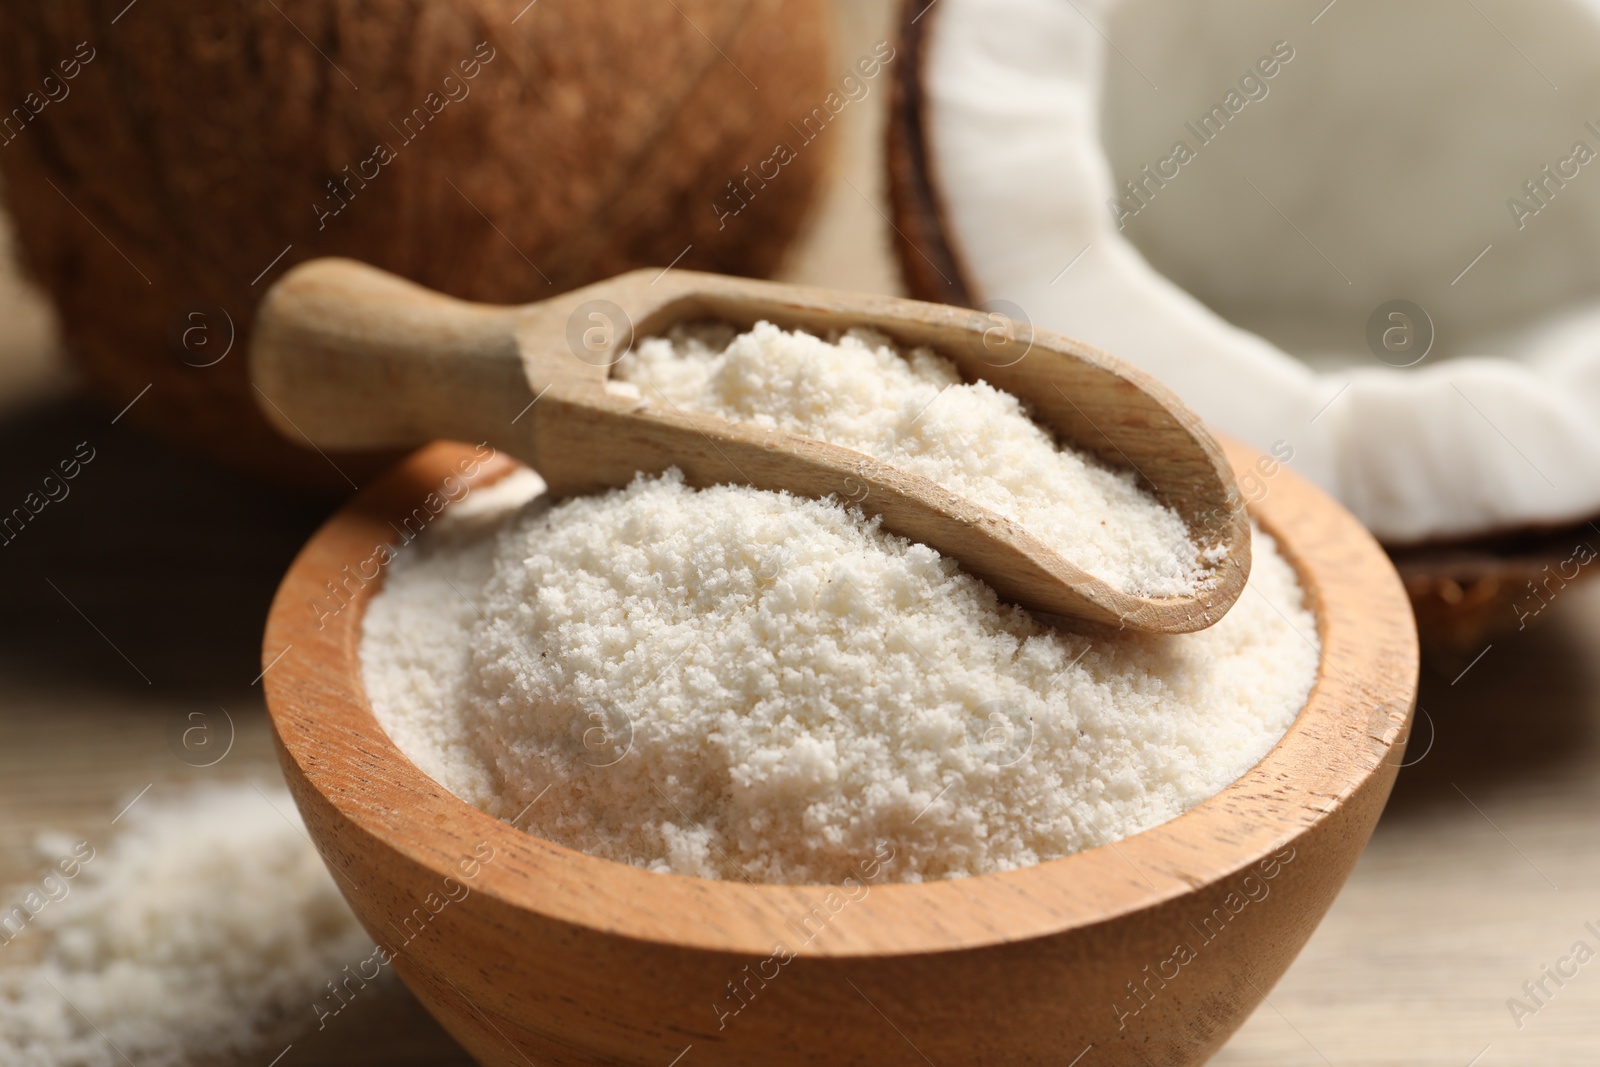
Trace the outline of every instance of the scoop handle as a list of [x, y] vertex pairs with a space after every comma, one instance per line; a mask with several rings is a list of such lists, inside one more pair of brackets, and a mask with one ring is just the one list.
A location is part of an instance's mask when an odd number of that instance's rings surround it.
[[259, 306], [250, 351], [252, 381], [260, 409], [285, 435], [323, 448], [350, 449], [415, 446], [439, 438], [478, 442], [488, 427], [505, 426], [532, 398], [520, 353], [517, 308], [477, 304], [452, 298], [350, 259], [322, 258], [299, 265], [274, 284]]

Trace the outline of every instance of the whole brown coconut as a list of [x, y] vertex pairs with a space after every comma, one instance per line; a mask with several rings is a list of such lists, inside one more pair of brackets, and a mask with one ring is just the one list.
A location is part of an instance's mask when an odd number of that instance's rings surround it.
[[[1452, 541], [1387, 547], [1407, 589], [1422, 637], [1431, 652], [1447, 661], [1465, 660], [1480, 652], [1492, 637], [1522, 630], [1542, 616], [1545, 604], [1571, 581], [1592, 577], [1594, 567], [1573, 571], [1572, 562], [1600, 551], [1600, 517], [1557, 528], [1532, 528]], [[894, 69], [886, 141], [886, 161], [898, 260], [910, 296], [960, 306], [977, 307], [983, 299], [952, 238], [944, 199], [928, 148], [928, 105], [923, 87], [923, 72], [930, 37], [939, 27], [937, 0], [901, 0], [896, 50], [902, 58]]]
[[299, 261], [328, 254], [356, 257], [456, 296], [494, 302], [531, 301], [639, 266], [677, 266], [739, 274], [770, 274], [801, 222], [827, 160], [820, 146], [800, 150], [775, 179], [729, 189], [794, 135], [788, 121], [824, 97], [828, 24], [823, 0], [540, 0], [253, 0], [217, 6], [158, 0], [61, 0], [47, 4], [0, 4], [0, 162], [26, 266], [57, 300], [70, 346], [115, 409], [135, 400], [125, 419], [253, 473], [346, 491], [375, 465], [374, 457], [323, 456], [282, 439], [259, 414], [244, 355], [255, 303], [275, 278]]

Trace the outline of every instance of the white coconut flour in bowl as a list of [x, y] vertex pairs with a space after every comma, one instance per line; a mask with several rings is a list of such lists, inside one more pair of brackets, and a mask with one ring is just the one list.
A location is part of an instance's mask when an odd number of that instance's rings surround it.
[[[898, 882], [975, 875], [1032, 865], [1131, 835], [1172, 818], [1234, 781], [1272, 747], [1307, 700], [1320, 658], [1315, 623], [1292, 570], [1269, 537], [1256, 530], [1249, 588], [1219, 624], [1196, 634], [1084, 636], [1047, 627], [929, 548], [886, 533], [840, 500], [817, 501], [741, 487], [689, 488], [673, 472], [600, 495], [550, 504], [536, 475], [524, 471], [471, 494], [396, 558], [366, 613], [360, 651], [365, 688], [375, 715], [405, 755], [459, 798], [535, 834], [591, 854], [658, 871], [779, 883], [838, 883], [887, 853], [882, 877]], [[673, 369], [647, 366], [673, 349], [642, 346], [635, 379], [655, 373], [668, 391], [705, 372], [711, 353]], [[972, 448], [988, 443], [980, 424]]]

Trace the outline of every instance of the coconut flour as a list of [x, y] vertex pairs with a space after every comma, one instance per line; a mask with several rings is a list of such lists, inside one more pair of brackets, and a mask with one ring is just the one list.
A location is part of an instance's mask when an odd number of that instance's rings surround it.
[[650, 870], [781, 883], [838, 883], [872, 859], [888, 880], [917, 881], [1015, 869], [1119, 839], [1172, 818], [1232, 782], [1267, 752], [1303, 706], [1318, 668], [1317, 632], [1293, 573], [1268, 536], [1256, 531], [1249, 589], [1216, 626], [1187, 636], [1084, 636], [1047, 627], [929, 548], [888, 534], [841, 503], [728, 486], [695, 491], [671, 473], [603, 494], [549, 505], [532, 473], [522, 472], [466, 498], [395, 562], [366, 615], [360, 655], [372, 710], [399, 747], [425, 772], [467, 802], [554, 842]]
[[280, 1046], [316, 1021], [312, 1008], [345, 966], [366, 957], [373, 949], [307, 837], [286, 789], [241, 784], [206, 787], [168, 798], [153, 797], [128, 810], [108, 845], [48, 834], [39, 843], [51, 871], [41, 882], [8, 892], [18, 909], [7, 913], [6, 942], [0, 955], [0, 1063], [17, 1067], [169, 1067], [200, 1062], [268, 1061]]
[[1192, 592], [1222, 550], [1197, 550], [1181, 517], [1140, 488], [1131, 472], [1109, 470], [1084, 453], [1057, 446], [1051, 435], [1030, 418], [1017, 398], [985, 383], [965, 383], [953, 363], [924, 347], [902, 352], [882, 333], [856, 328], [831, 340], [762, 322], [742, 334], [725, 325], [694, 324], [642, 342], [615, 367], [612, 380], [637, 387], [645, 399], [815, 438], [864, 453], [926, 478], [1025, 527], [1078, 566], [1126, 592], [1143, 596], [1169, 596]]

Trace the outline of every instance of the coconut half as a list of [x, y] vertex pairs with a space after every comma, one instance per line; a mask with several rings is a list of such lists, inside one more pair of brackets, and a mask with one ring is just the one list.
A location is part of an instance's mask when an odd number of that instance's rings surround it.
[[1600, 101], [1600, 4], [1578, 0], [1378, 3], [1359, 0], [1272, 5], [1189, 0], [911, 0], [904, 15], [907, 54], [890, 142], [891, 175], [908, 284], [918, 296], [998, 310], [1087, 340], [1155, 374], [1219, 429], [1275, 454], [1335, 494], [1391, 547], [1452, 543], [1447, 565], [1423, 548], [1404, 553], [1448, 601], [1452, 574], [1480, 583], [1496, 571], [1485, 559], [1519, 559], [1510, 576], [1520, 583], [1530, 564], [1524, 538], [1515, 553], [1502, 546], [1530, 527], [1557, 533], [1535, 559], [1571, 553], [1574, 522], [1598, 546], [1600, 534], [1585, 521], [1600, 512]]

